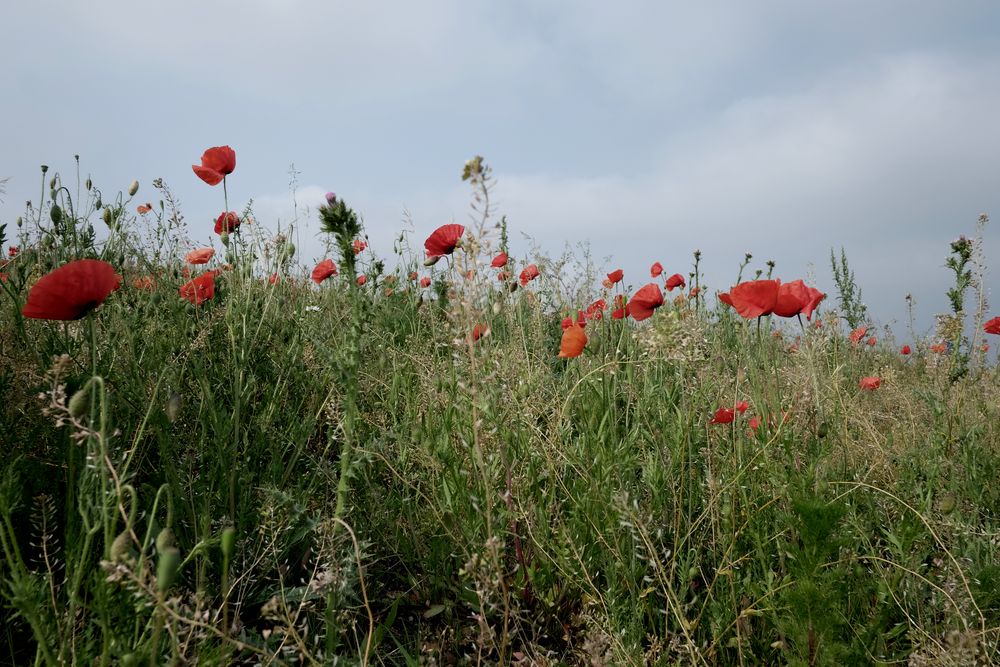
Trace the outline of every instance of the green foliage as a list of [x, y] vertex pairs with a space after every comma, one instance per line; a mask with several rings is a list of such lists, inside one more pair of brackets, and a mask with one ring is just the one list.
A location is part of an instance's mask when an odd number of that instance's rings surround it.
[[842, 247], [839, 262], [832, 249], [830, 255], [831, 268], [837, 289], [841, 316], [846, 320], [850, 328], [854, 329], [862, 325], [867, 319], [867, 307], [862, 301], [861, 291], [855, 280], [853, 271], [849, 268], [846, 252]]

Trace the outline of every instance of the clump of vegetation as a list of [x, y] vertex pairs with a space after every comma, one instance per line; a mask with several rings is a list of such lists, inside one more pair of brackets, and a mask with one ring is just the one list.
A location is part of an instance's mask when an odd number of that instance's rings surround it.
[[[493, 209], [493, 172], [478, 156], [462, 172], [473, 193], [470, 223], [426, 227], [426, 242], [415, 256], [402, 234], [391, 259], [367, 244], [360, 215], [331, 193], [318, 213], [334, 254], [304, 267], [286, 235], [269, 234], [248, 205], [228, 215], [236, 153], [216, 146], [193, 169], [208, 186], [224, 185], [218, 247], [196, 248], [170, 189], [160, 180], [146, 202], [138, 182], [111, 198], [87, 180], [79, 194], [43, 169], [42, 196], [20, 219], [0, 270], [0, 427], [6, 452], [0, 470], [0, 595], [5, 621], [2, 661], [17, 664], [796, 664], [987, 664], [999, 658], [1000, 405], [997, 366], [969, 363], [957, 375], [945, 349], [912, 341], [915, 351], [867, 335], [867, 314], [844, 252], [832, 262], [846, 331], [819, 288], [775, 277], [774, 261], [743, 282], [749, 252], [730, 291], [705, 295], [698, 250], [688, 279], [655, 261], [647, 284], [626, 294], [622, 270], [611, 271], [598, 289], [589, 257], [574, 260], [588, 280], [570, 274], [574, 258], [510, 257], [508, 222]], [[975, 257], [955, 251], [957, 314]], [[1000, 332], [996, 317], [981, 327], [987, 336]]]

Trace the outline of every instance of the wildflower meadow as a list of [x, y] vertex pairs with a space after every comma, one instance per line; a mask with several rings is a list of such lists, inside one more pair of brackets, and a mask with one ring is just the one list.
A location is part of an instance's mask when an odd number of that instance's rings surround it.
[[331, 193], [309, 215], [321, 225], [322, 256], [302, 257], [291, 230], [258, 218], [240, 186], [236, 149], [218, 145], [187, 164], [165, 166], [173, 181], [218, 192], [218, 210], [184, 213], [166, 180], [106, 189], [80, 172], [40, 168], [40, 195], [13, 224], [0, 225], [0, 441], [0, 663], [20, 665], [987, 665], [1000, 660], [1000, 374], [989, 347], [1000, 344], [1000, 311], [989, 309], [984, 215], [957, 240], [942, 238], [940, 255], [913, 260], [947, 268], [955, 279], [944, 287], [951, 307], [931, 336], [885, 329], [863, 303], [846, 251], [830, 255], [831, 282], [782, 273], [781, 257], [760, 265], [749, 253], [724, 284], [706, 284], [702, 267], [715, 260], [692, 248], [687, 266], [669, 266], [649, 241], [648, 271], [596, 265], [590, 257], [516, 256], [507, 239], [518, 225], [494, 204], [495, 174], [478, 155], [463, 166], [471, 206], [463, 224], [416, 221], [389, 247], [374, 247], [348, 193]]

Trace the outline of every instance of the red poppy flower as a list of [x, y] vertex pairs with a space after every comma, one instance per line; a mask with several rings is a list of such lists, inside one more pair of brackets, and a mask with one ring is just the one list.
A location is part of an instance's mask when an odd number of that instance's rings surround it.
[[721, 407], [716, 412], [709, 424], [728, 424], [733, 422], [735, 418], [735, 413], [734, 409]]
[[229, 174], [235, 170], [236, 162], [235, 152], [228, 146], [213, 147], [206, 150], [203, 154], [201, 160], [201, 165], [192, 165], [193, 172], [206, 183], [211, 186], [217, 185]]
[[601, 319], [603, 316], [603, 311], [607, 306], [606, 302], [602, 299], [598, 299], [587, 307], [586, 312], [586, 316], [591, 319]]
[[234, 231], [239, 227], [241, 222], [239, 216], [234, 212], [230, 211], [221, 213], [216, 220], [214, 228], [215, 233], [221, 235], [223, 232], [230, 233]]
[[984, 331], [989, 334], [1000, 335], [1000, 316], [991, 319], [984, 324]]
[[268, 280], [269, 284], [273, 285], [277, 284], [280, 280], [280, 275], [276, 272], [270, 275]]
[[104, 302], [109, 295], [120, 287], [121, 278], [109, 263], [93, 259], [83, 259], [70, 262], [50, 272], [38, 280], [29, 292], [26, 304], [21, 311], [23, 316], [29, 318], [55, 320], [78, 320]]
[[357, 277], [357, 285], [362, 286], [367, 282], [367, 276], [365, 275], [361, 275]]
[[494, 268], [501, 268], [507, 265], [508, 258], [507, 253], [501, 252], [493, 258], [490, 265]]
[[680, 273], [675, 273], [666, 280], [665, 286], [668, 291], [672, 291], [673, 288], [679, 287], [683, 288], [687, 286], [684, 278]]
[[433, 232], [425, 241], [425, 248], [427, 257], [438, 257], [451, 254], [459, 243], [465, 229], [464, 226], [457, 224], [448, 224], [440, 227]]
[[864, 338], [867, 333], [867, 327], [862, 326], [853, 330], [849, 335], [849, 339], [852, 344], [857, 344]]
[[500, 271], [497, 276], [498, 281], [505, 281], [507, 280], [509, 276], [507, 272], [505, 271]]
[[911, 349], [909, 345], [903, 345], [900, 351], [901, 355], [907, 355], [911, 354]]
[[214, 255], [216, 251], [212, 248], [201, 248], [190, 251], [186, 256], [185, 260], [187, 263], [196, 265], [201, 264], [206, 264]]
[[802, 280], [796, 280], [779, 286], [777, 300], [773, 310], [774, 314], [783, 317], [792, 317], [801, 313], [806, 315], [807, 320], [811, 320], [811, 316], [818, 305], [827, 296], [814, 288], [806, 286]]
[[428, 288], [431, 284], [431, 279], [426, 276], [420, 279], [420, 286], [423, 288]]
[[989, 344], [985, 343], [981, 345], [981, 350], [984, 354], [988, 352], [990, 347]]
[[[582, 310], [578, 310], [577, 318], [575, 324], [583, 329], [586, 325], [586, 316]], [[563, 331], [575, 325], [571, 316], [568, 316], [562, 320], [561, 324]]]
[[770, 314], [776, 305], [780, 281], [776, 280], [756, 280], [742, 283], [734, 287], [727, 293], [719, 293], [719, 300], [735, 308], [740, 315], [746, 319], [751, 319]]
[[368, 245], [366, 241], [359, 239], [355, 239], [352, 244], [353, 251], [355, 255], [358, 255], [366, 249]]
[[612, 310], [612, 318], [617, 320], [622, 319], [626, 316], [626, 308], [620, 308]]
[[215, 281], [216, 271], [207, 271], [194, 279], [183, 285], [179, 288], [180, 296], [197, 306], [207, 300], [214, 298], [215, 288]]
[[651, 266], [650, 270], [650, 274], [652, 278], [659, 277], [663, 271], [663, 267], [661, 263], [657, 261]]
[[315, 266], [311, 273], [311, 279], [318, 285], [332, 276], [337, 275], [338, 271], [334, 262], [329, 258], [321, 261]]
[[740, 413], [741, 415], [745, 413], [749, 407], [748, 402], [740, 400], [735, 403], [734, 409]]
[[564, 330], [560, 345], [560, 350], [558, 356], [561, 358], [574, 358], [581, 355], [588, 340], [587, 336], [582, 327], [578, 326], [570, 326]]
[[697, 297], [697, 296], [700, 291], [701, 290], [697, 287], [693, 287], [695, 288], [692, 288], [689, 294], [689, 298], [693, 298]]
[[872, 336], [868, 338], [866, 342], [868, 346], [874, 347], [877, 343], [877, 338], [874, 336]]
[[153, 278], [149, 275], [136, 278], [132, 281], [132, 284], [135, 289], [151, 291], [155, 288], [155, 284]]
[[526, 284], [540, 275], [538, 267], [534, 264], [530, 264], [521, 271], [519, 279], [522, 287], [528, 285]]
[[415, 271], [411, 271], [409, 275], [409, 280], [412, 281], [416, 281], [418, 278], [418, 273]]
[[152, 205], [148, 203], [137, 206], [137, 213], [142, 214], [149, 213], [152, 209]]
[[623, 269], [618, 269], [607, 274], [607, 278], [608, 282], [612, 285], [620, 282], [623, 278]]
[[611, 289], [613, 285], [609, 278], [604, 278], [601, 283], [603, 287], [607, 289]]
[[945, 353], [947, 349], [946, 345], [942, 343], [934, 344], [929, 347], [930, 351], [938, 354]]
[[749, 420], [748, 425], [752, 432], [756, 432], [761, 425], [761, 421], [758, 416], [755, 415]]
[[879, 388], [881, 383], [881, 379], [877, 377], [863, 377], [859, 383], [859, 387], [864, 390], [868, 390], [873, 391]]
[[19, 252], [19, 247], [17, 246], [13, 246], [13, 245], [8, 248], [8, 256], [11, 258], [15, 258]]
[[474, 326], [472, 332], [473, 342], [478, 341], [478, 340], [489, 333], [490, 329], [486, 324], [478, 323]]
[[636, 293], [628, 302], [626, 306], [626, 313], [637, 321], [641, 321], [651, 316], [655, 309], [663, 305], [664, 301], [662, 293], [659, 287], [656, 283], [650, 283], [641, 288]]

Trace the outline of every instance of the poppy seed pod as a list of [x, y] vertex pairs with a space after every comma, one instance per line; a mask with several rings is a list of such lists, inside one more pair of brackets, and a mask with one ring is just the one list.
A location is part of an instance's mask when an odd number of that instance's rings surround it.
[[176, 577], [180, 563], [180, 553], [178, 549], [174, 547], [170, 547], [160, 552], [157, 564], [157, 590], [162, 593], [169, 589]]
[[137, 192], [139, 188], [139, 183], [137, 180], [133, 180], [129, 187], [128, 192], [130, 196], [134, 196]]
[[221, 547], [224, 558], [231, 560], [234, 554], [236, 532], [234, 527], [231, 526], [224, 529], [221, 536]]
[[47, 173], [48, 169], [48, 166], [43, 164], [42, 166], [41, 164], [41, 170], [43, 174]]

